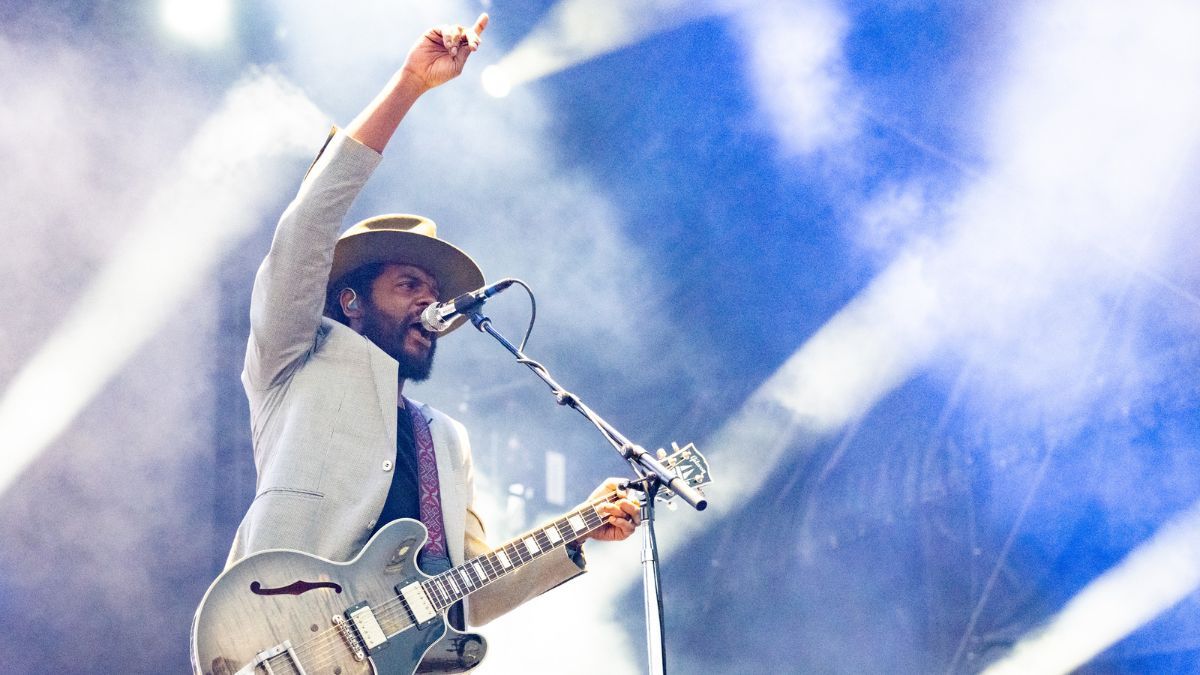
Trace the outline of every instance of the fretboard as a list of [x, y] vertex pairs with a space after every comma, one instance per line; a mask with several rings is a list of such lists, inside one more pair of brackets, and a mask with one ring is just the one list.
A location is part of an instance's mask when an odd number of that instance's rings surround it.
[[598, 505], [619, 499], [614, 492], [589, 503], [554, 521], [517, 537], [486, 554], [474, 558], [459, 566], [426, 580], [422, 586], [437, 610], [441, 611], [473, 592], [513, 572], [538, 558], [594, 532], [605, 524], [604, 518], [595, 510]]

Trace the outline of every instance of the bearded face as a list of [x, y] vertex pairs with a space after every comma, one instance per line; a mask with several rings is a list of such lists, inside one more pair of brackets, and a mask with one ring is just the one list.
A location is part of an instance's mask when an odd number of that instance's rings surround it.
[[414, 322], [398, 321], [378, 308], [370, 301], [364, 306], [363, 327], [362, 334], [399, 363], [398, 375], [401, 379], [419, 382], [426, 380], [430, 376], [436, 347], [436, 337], [425, 330], [419, 320], [419, 310], [416, 314]]
[[423, 381], [429, 377], [436, 348], [436, 335], [426, 330], [419, 320], [421, 311], [438, 299], [438, 287], [436, 279], [422, 268], [403, 264], [387, 264], [372, 283], [369, 295], [363, 302], [360, 332], [399, 363], [399, 377], [404, 380]]

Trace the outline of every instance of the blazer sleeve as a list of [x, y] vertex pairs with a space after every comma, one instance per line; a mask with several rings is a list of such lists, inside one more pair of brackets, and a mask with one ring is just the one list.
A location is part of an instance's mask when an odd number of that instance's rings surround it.
[[[480, 626], [485, 624], [525, 602], [585, 572], [581, 564], [570, 557], [563, 547], [529, 564], [519, 570], [472, 594], [467, 605], [468, 624]], [[466, 555], [468, 559], [488, 553], [491, 549], [486, 540], [483, 523], [473, 508], [467, 512], [466, 545]]]
[[381, 155], [335, 129], [305, 177], [296, 196], [281, 216], [270, 249], [256, 275], [251, 297], [250, 312], [251, 329], [243, 376], [247, 386], [260, 390], [271, 388], [284, 379], [313, 349], [323, 313], [327, 285], [335, 246], [349, 208], [381, 160]]
[[[490, 585], [471, 594], [467, 603], [467, 622], [474, 626], [481, 626], [523, 603], [585, 572], [582, 556], [577, 560], [569, 555], [564, 547], [534, 561]], [[487, 534], [484, 522], [475, 506], [475, 486], [473, 461], [470, 457], [469, 441], [463, 438], [464, 456], [463, 477], [467, 492], [467, 521], [463, 531], [463, 548], [464, 560], [483, 555], [492, 550], [492, 545], [487, 543]]]

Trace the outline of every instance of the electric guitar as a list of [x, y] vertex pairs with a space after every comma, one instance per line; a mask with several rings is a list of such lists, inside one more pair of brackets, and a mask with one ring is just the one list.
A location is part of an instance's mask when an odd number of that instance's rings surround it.
[[[354, 559], [341, 564], [294, 550], [269, 550], [250, 555], [224, 571], [209, 588], [198, 607], [191, 630], [191, 662], [196, 675], [411, 675], [416, 672], [464, 672], [478, 666], [487, 648], [482, 636], [460, 632], [447, 620], [447, 611], [459, 600], [552, 551], [584, 537], [606, 524], [595, 508], [618, 497], [611, 492], [463, 564], [435, 576], [427, 576], [417, 566], [416, 557], [428, 538], [425, 527], [417, 520], [399, 519], [380, 529]], [[709, 482], [707, 460], [690, 444], [660, 461], [695, 488]], [[661, 488], [659, 498], [670, 499], [670, 491]]]

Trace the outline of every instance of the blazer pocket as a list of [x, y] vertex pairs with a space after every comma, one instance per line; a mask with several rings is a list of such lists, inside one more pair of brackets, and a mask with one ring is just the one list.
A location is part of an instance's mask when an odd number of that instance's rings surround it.
[[292, 549], [312, 552], [317, 550], [321, 518], [324, 508], [324, 494], [315, 491], [282, 487], [272, 487], [264, 490], [256, 496], [248, 511], [247, 550], [256, 551], [271, 549]]
[[324, 493], [314, 491], [295, 488], [279, 487], [274, 487], [265, 489], [256, 495], [254, 501], [271, 496], [306, 498], [310, 499], [319, 500], [324, 498]]

